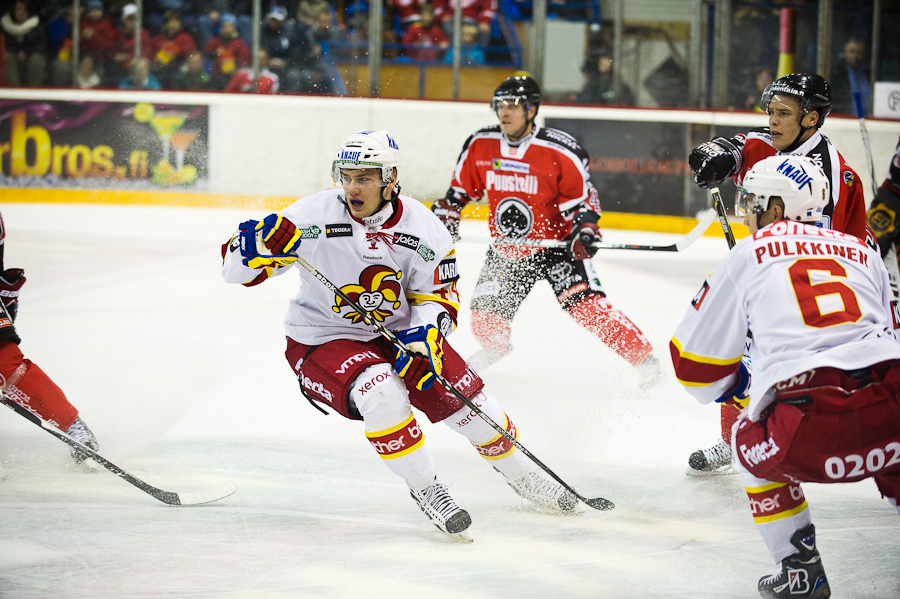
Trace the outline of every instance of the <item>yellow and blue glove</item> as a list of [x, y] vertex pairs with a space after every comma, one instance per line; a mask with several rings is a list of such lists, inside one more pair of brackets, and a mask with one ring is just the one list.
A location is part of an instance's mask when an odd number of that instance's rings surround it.
[[414, 384], [416, 389], [423, 390], [428, 389], [434, 384], [435, 376], [441, 374], [443, 367], [442, 335], [438, 329], [431, 325], [427, 325], [406, 330], [397, 334], [397, 339], [406, 345], [412, 353], [408, 353], [398, 346], [395, 361], [395, 369], [400, 376]]
[[[292, 222], [277, 214], [271, 214], [262, 221], [249, 220], [239, 225], [240, 252], [243, 257], [243, 264], [254, 269], [277, 268], [289, 265], [296, 261], [298, 257], [295, 253], [301, 242], [301, 233]], [[262, 248], [272, 253], [259, 253]]]
[[751, 361], [749, 357], [745, 355], [742, 359], [739, 365], [737, 382], [724, 394], [715, 400], [717, 402], [735, 405], [741, 408], [746, 408], [750, 400], [748, 393], [751, 381]]

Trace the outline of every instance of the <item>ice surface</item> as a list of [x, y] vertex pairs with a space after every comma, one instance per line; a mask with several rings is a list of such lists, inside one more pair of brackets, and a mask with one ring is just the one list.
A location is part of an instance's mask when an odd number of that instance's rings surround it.
[[[461, 437], [442, 427], [423, 423], [440, 475], [453, 483], [452, 494], [473, 515], [473, 545], [456, 544], [433, 528], [365, 441], [361, 424], [318, 413], [301, 396], [283, 356], [282, 318], [297, 281], [291, 274], [248, 290], [221, 281], [219, 247], [242, 220], [263, 214], [243, 211], [134, 207], [5, 204], [0, 206], [8, 231], [5, 264], [27, 270], [18, 323], [23, 351], [63, 388], [97, 436], [104, 456], [154, 486], [181, 492], [233, 480], [239, 491], [218, 503], [189, 508], [166, 506], [107, 472], [83, 473], [69, 463], [67, 446], [10, 411], [0, 409], [0, 462], [9, 475], [0, 485], [0, 597], [9, 598], [405, 598], [710, 598], [757, 597], [756, 580], [775, 569], [747, 511], [747, 498], [735, 476], [702, 481], [683, 475], [689, 453], [716, 442], [719, 410], [699, 405], [682, 391], [672, 373], [666, 344], [698, 286], [726, 252], [724, 240], [702, 238], [682, 254], [604, 251], [594, 260], [611, 300], [648, 334], [667, 373], [666, 382], [642, 394], [629, 367], [559, 310], [547, 283], [537, 285], [514, 322], [514, 353], [482, 373], [516, 425], [527, 448], [586, 497], [605, 496], [618, 504], [616, 510], [565, 517], [532, 512]], [[823, 559], [836, 598], [900, 598], [900, 519], [870, 481], [848, 485], [805, 485]], [[460, 244], [461, 293], [468, 303], [486, 246]], [[464, 357], [477, 351], [465, 307], [451, 341]], [[610, 242], [672, 243], [678, 236], [607, 230]], [[487, 235], [484, 223], [462, 223], [464, 235]]]

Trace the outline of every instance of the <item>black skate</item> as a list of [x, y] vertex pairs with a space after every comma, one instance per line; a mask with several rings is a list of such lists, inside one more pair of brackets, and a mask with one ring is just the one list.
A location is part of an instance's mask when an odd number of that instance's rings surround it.
[[732, 453], [731, 446], [723, 440], [719, 439], [718, 443], [711, 448], [694, 452], [689, 458], [689, 467], [685, 473], [690, 476], [708, 476], [729, 475], [737, 473], [732, 464]]
[[[98, 450], [99, 445], [94, 435], [82, 419], [78, 417], [66, 432], [70, 437], [93, 450]], [[95, 469], [96, 465], [87, 453], [73, 446], [70, 450], [72, 458], [76, 464], [83, 465], [91, 469]]]
[[813, 523], [794, 533], [790, 542], [800, 551], [786, 558], [781, 561], [781, 571], [773, 575], [761, 578], [758, 584], [758, 589], [762, 597], [769, 599], [826, 599], [831, 597], [831, 592], [815, 542], [815, 528]]
[[450, 495], [445, 484], [436, 480], [431, 485], [422, 491], [410, 490], [410, 494], [434, 525], [442, 531], [459, 539], [469, 542], [473, 540], [471, 536], [466, 529], [471, 525], [471, 519], [468, 513], [457, 505]]

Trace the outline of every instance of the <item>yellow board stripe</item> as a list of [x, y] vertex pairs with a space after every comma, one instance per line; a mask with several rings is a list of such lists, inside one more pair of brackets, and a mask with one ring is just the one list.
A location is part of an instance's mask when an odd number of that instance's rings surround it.
[[755, 524], [761, 524], [784, 519], [797, 514], [808, 508], [808, 504], [805, 500], [802, 504], [796, 507], [770, 516], [758, 517], [754, 517]]
[[406, 449], [402, 451], [390, 454], [379, 454], [381, 458], [386, 460], [395, 459], [407, 455], [420, 448], [424, 443], [424, 435], [422, 435], [420, 439], [413, 445]]
[[365, 435], [369, 438], [375, 438], [389, 435], [394, 433], [408, 426], [414, 419], [414, 416], [411, 412], [410, 415], [406, 420], [399, 424], [393, 427], [388, 428], [381, 431], [373, 432], [366, 432]]

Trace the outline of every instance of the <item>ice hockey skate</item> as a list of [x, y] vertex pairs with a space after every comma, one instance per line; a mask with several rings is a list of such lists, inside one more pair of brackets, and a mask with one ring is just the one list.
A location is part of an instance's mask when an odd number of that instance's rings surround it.
[[810, 524], [793, 534], [790, 542], [800, 551], [786, 558], [781, 561], [781, 570], [776, 574], [761, 578], [758, 584], [758, 589], [762, 597], [769, 599], [795, 598], [800, 599], [827, 599], [832, 595], [815, 542], [815, 526]]
[[510, 354], [512, 350], [512, 345], [510, 345], [508, 351], [500, 354], [489, 352], [486, 350], [480, 350], [467, 359], [466, 362], [468, 366], [477, 372], [481, 371], [492, 365], [504, 357]]
[[662, 369], [658, 359], [650, 353], [645, 360], [636, 366], [638, 377], [638, 385], [641, 390], [647, 390], [662, 381], [663, 377]]
[[732, 451], [730, 445], [720, 438], [717, 444], [708, 449], [695, 451], [689, 458], [689, 467], [686, 471], [686, 475], [699, 477], [710, 476], [718, 476], [735, 474], [736, 472], [732, 464]]
[[467, 529], [471, 524], [471, 519], [468, 512], [459, 507], [450, 495], [445, 483], [436, 480], [428, 487], [422, 491], [410, 490], [410, 494], [420, 508], [438, 529], [460, 540], [472, 543], [473, 539]]
[[[74, 422], [66, 431], [70, 437], [93, 450], [98, 450], [99, 445], [94, 435], [82, 419], [79, 416]], [[96, 470], [98, 466], [88, 454], [79, 449], [72, 447], [70, 450], [72, 458], [76, 463], [90, 470]]]
[[515, 479], [506, 478], [507, 482], [518, 495], [539, 507], [557, 512], [568, 513], [578, 513], [577, 509], [578, 501], [574, 494], [564, 488], [556, 482], [543, 477], [535, 470], [530, 470], [525, 474]]

